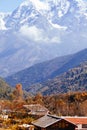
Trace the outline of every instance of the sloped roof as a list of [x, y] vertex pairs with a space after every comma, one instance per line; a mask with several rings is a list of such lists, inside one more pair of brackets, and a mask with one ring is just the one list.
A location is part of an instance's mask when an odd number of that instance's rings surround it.
[[43, 106], [39, 104], [33, 104], [29, 105], [22, 105], [29, 110], [34, 111], [48, 111], [48, 109]]
[[87, 117], [64, 117], [65, 120], [66, 118], [66, 120], [71, 122], [77, 125], [78, 124], [87, 124]]
[[27, 109], [29, 112], [28, 114], [37, 115], [44, 115], [48, 113], [49, 111], [47, 108], [39, 104], [32, 104], [28, 105], [23, 105], [23, 107]]
[[[66, 121], [68, 120], [64, 119], [60, 118], [60, 117], [50, 115], [46, 115], [37, 120], [31, 123], [34, 125], [42, 128], [45, 128], [61, 120], [66, 120]], [[67, 122], [70, 122], [70, 123], [74, 125], [76, 124], [72, 123], [70, 121]]]
[[38, 126], [44, 128], [45, 128], [50, 125], [57, 122], [58, 121], [62, 119], [58, 118], [55, 118], [49, 115], [45, 115], [45, 116], [31, 123], [34, 124], [36, 126]]

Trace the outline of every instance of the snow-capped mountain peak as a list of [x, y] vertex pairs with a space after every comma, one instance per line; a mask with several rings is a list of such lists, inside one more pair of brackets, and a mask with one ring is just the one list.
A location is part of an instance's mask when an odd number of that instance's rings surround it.
[[[32, 20], [35, 24], [34, 20], [35, 21], [36, 20], [38, 16], [42, 15], [42, 17], [45, 17], [49, 22], [50, 23], [60, 26], [65, 26], [66, 28], [66, 23], [62, 21], [66, 21], [65, 20], [66, 19], [67, 24], [71, 24], [71, 21], [67, 19], [70, 19], [70, 17], [73, 17], [73, 19], [78, 18], [84, 16], [86, 19], [87, 15], [87, 1], [85, 0], [26, 0], [15, 10], [14, 11], [10, 17], [7, 21], [6, 26], [12, 28], [10, 27], [18, 29], [19, 27], [20, 29], [20, 25], [24, 25], [26, 23], [27, 25], [31, 25], [30, 24]], [[63, 18], [64, 20], [62, 20]]]
[[87, 0], [25, 0], [21, 5], [12, 12], [9, 16], [5, 16], [4, 13], [0, 14], [0, 66], [0, 74], [5, 76], [13, 73], [30, 66], [36, 63], [51, 59], [52, 58], [62, 55], [73, 53], [87, 47]]

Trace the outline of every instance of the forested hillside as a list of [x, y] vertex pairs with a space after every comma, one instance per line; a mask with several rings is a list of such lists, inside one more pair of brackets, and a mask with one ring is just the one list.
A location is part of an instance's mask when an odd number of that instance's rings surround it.
[[[51, 114], [55, 114], [59, 116], [87, 116], [87, 91], [81, 92], [69, 92], [65, 94], [55, 94], [44, 96], [40, 93], [39, 93], [34, 96], [28, 96], [27, 98], [23, 99], [19, 98], [19, 96], [22, 96], [20, 94], [22, 94], [21, 91], [17, 90], [17, 89], [16, 87], [15, 92], [19, 92], [18, 93], [19, 94], [18, 96], [17, 93], [13, 99], [5, 100], [6, 99], [1, 100], [0, 98], [0, 105], [2, 105], [2, 101], [3, 101], [3, 108], [6, 109], [8, 109], [6, 108], [13, 110], [11, 111], [15, 111], [15, 117], [16, 115], [19, 120], [21, 116], [21, 120], [25, 119], [24, 122], [31, 121], [31, 116], [30, 118], [28, 114], [28, 118], [26, 118], [27, 110], [28, 109], [23, 109], [23, 105], [38, 104], [42, 104], [40, 105], [47, 107], [45, 108], [49, 108], [48, 109]], [[29, 117], [29, 120], [28, 119]]]
[[86, 91], [87, 89], [87, 62], [83, 63], [77, 67], [76, 67], [72, 69], [71, 69], [63, 74], [59, 76], [58, 76], [51, 80], [51, 79], [47, 81], [42, 84], [37, 84], [30, 86], [32, 87], [27, 88], [27, 91], [29, 91], [33, 93], [41, 92], [46, 95], [51, 94], [64, 93], [76, 91]]
[[0, 80], [0, 98], [9, 98], [9, 94], [11, 93], [12, 89], [1, 77]]
[[83, 91], [85, 92], [71, 92], [64, 94], [59, 94], [47, 96], [44, 97], [44, 101], [45, 105], [50, 111], [52, 114], [60, 115], [61, 117], [61, 115], [64, 116], [76, 116], [74, 115], [79, 116], [87, 116], [87, 91]]

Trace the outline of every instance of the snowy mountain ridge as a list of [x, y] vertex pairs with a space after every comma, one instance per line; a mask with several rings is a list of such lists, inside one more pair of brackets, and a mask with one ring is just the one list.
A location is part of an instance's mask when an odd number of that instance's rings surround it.
[[[6, 22], [4, 19], [5, 15], [0, 15], [1, 23], [0, 21], [0, 26], [2, 26], [2, 28], [9, 28], [10, 25], [10, 28], [15, 25], [17, 29], [17, 25], [14, 24], [20, 24], [19, 26], [26, 23], [29, 24], [29, 19], [34, 19], [39, 15], [41, 15], [45, 17], [51, 24], [52, 25], [53, 25], [58, 28], [58, 26], [63, 26], [64, 26], [66, 25], [61, 25], [60, 23], [62, 18], [66, 16], [64, 15], [74, 15], [75, 19], [77, 16], [78, 20], [80, 17], [85, 17], [83, 18], [87, 19], [87, 1], [85, 0], [61, 0], [63, 1], [59, 0], [26, 0], [15, 10], [14, 10]], [[30, 13], [31, 11], [32, 13], [32, 14]], [[20, 23], [17, 22], [20, 21]], [[58, 24], [58, 25], [57, 27], [56, 25]], [[16, 19], [16, 23], [15, 21]]]
[[[30, 4], [31, 3], [36, 9], [37, 10], [43, 13], [46, 13], [46, 17], [48, 12], [51, 12], [52, 13], [52, 10], [53, 12], [55, 7], [57, 10], [58, 16], [59, 18], [66, 14], [70, 8], [71, 13], [73, 11], [75, 5], [76, 6], [77, 6], [79, 10], [77, 11], [78, 13], [83, 15], [83, 14], [87, 16], [86, 13], [87, 15], [87, 1], [85, 0], [27, 0], [20, 5], [21, 6], [29, 6]], [[72, 7], [71, 7], [73, 3], [74, 6]], [[52, 14], [50, 15], [52, 16]]]

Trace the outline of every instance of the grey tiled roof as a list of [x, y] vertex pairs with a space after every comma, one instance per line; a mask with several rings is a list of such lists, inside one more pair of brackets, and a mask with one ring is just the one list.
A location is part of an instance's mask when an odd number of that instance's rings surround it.
[[48, 111], [48, 109], [43, 106], [39, 104], [33, 104], [29, 105], [23, 105], [24, 107], [32, 111]]
[[39, 104], [32, 104], [28, 105], [23, 105], [23, 107], [27, 109], [28, 111], [29, 109], [29, 114], [40, 115], [44, 115], [48, 113], [50, 111], [48, 109], [43, 106]]
[[42, 128], [45, 128], [53, 124], [54, 123], [55, 123], [61, 120], [62, 119], [55, 116], [47, 115], [45, 115], [45, 116], [31, 123], [34, 125]]

